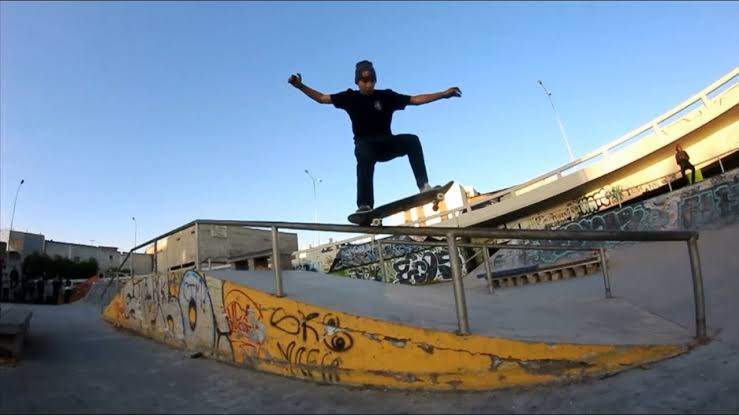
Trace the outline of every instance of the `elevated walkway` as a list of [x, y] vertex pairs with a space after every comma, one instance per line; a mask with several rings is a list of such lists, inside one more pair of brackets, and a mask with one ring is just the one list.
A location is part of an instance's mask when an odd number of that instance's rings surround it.
[[573, 201], [582, 197], [603, 198], [596, 193], [600, 190], [614, 192], [614, 203], [621, 203], [637, 197], [653, 186], [667, 184], [666, 178], [674, 176], [679, 170], [674, 159], [674, 145], [679, 142], [689, 154], [694, 164], [713, 161], [739, 149], [739, 66], [699, 92], [666, 112], [605, 145], [553, 170], [525, 182], [485, 196], [481, 201], [451, 212], [441, 212], [444, 218], [449, 217], [450, 221], [433, 224], [429, 226], [500, 226], [534, 228], [557, 225], [582, 215]]

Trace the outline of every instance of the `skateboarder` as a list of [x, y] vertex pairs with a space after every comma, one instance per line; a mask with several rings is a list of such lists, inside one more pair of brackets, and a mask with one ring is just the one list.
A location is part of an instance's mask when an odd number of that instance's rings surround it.
[[393, 135], [390, 128], [393, 111], [402, 110], [408, 105], [420, 105], [432, 102], [442, 98], [461, 97], [460, 88], [453, 87], [441, 92], [411, 96], [397, 93], [389, 89], [383, 90], [374, 90], [377, 79], [375, 69], [370, 61], [364, 60], [356, 63], [355, 80], [358, 90], [347, 89], [346, 91], [330, 95], [323, 94], [303, 84], [301, 74], [291, 75], [288, 82], [312, 99], [321, 104], [333, 104], [336, 108], [343, 109], [347, 112], [351, 120], [355, 146], [355, 156], [357, 160], [357, 212], [366, 212], [374, 207], [373, 188], [374, 163], [388, 161], [397, 157], [408, 156], [420, 192], [432, 189], [429, 184], [421, 145], [418, 136], [411, 134], [403, 134]]

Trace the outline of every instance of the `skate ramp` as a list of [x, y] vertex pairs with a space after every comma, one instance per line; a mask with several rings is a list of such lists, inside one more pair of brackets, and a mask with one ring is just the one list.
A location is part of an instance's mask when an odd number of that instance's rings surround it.
[[574, 280], [539, 289], [491, 296], [479, 288], [466, 290], [472, 335], [460, 336], [454, 333], [457, 324], [450, 284], [416, 287], [382, 284], [301, 271], [283, 272], [286, 297], [272, 296], [274, 274], [270, 272], [216, 270], [201, 272], [188, 271], [180, 275], [139, 277], [127, 282], [104, 310], [105, 321], [182, 349], [191, 350], [222, 361], [272, 373], [324, 383], [406, 389], [454, 390], [480, 390], [565, 381], [613, 373], [687, 352], [693, 336], [687, 328], [643, 310], [622, 299], [603, 300], [602, 288], [595, 279]]

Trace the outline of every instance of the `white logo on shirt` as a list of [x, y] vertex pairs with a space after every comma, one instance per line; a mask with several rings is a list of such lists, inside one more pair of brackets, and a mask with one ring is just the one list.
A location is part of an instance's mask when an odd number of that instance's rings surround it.
[[378, 100], [377, 99], [374, 103], [374, 108], [378, 111], [382, 111], [382, 106], [380, 101]]

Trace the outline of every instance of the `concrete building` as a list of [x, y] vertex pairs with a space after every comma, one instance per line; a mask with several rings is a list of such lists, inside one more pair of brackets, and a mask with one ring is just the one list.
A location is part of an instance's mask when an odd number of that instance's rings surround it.
[[89, 258], [94, 258], [97, 262], [100, 269], [103, 270], [116, 266], [120, 263], [120, 253], [116, 247], [108, 247], [79, 244], [48, 240], [45, 245], [45, 253], [51, 257], [58, 256], [76, 261], [85, 260]]
[[0, 230], [0, 241], [7, 242], [7, 252], [13, 251], [18, 252], [23, 256], [28, 255], [34, 252], [44, 252], [45, 235], [18, 231], [11, 231], [8, 229]]
[[[164, 273], [175, 270], [195, 266], [197, 261], [203, 266], [214, 266], [229, 265], [236, 269], [266, 269], [271, 268], [270, 258], [272, 254], [271, 231], [255, 229], [238, 226], [224, 226], [205, 224], [196, 225], [194, 224], [171, 235], [157, 240], [145, 249], [148, 254], [154, 254], [155, 270]], [[291, 268], [290, 258], [292, 253], [298, 249], [297, 234], [280, 232], [279, 237], [281, 268], [287, 269]]]
[[[57, 241], [47, 240], [44, 235], [5, 229], [0, 231], [2, 266], [0, 266], [0, 299], [7, 300], [14, 285], [21, 283], [24, 279], [23, 270], [23, 262], [25, 257], [35, 252], [44, 253], [53, 258], [57, 256], [75, 261], [83, 261], [93, 258], [97, 261], [100, 272], [104, 272], [112, 268], [117, 268], [127, 253], [119, 251], [116, 247], [97, 246]], [[127, 262], [124, 270], [129, 271], [133, 262], [134, 273], [139, 274], [151, 272], [153, 261], [152, 256], [144, 253], [134, 253], [134, 261]]]

